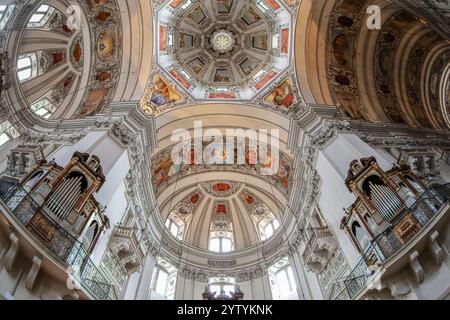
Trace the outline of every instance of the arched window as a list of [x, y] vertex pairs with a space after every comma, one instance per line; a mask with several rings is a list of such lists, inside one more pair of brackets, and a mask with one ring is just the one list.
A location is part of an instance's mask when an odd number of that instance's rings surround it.
[[56, 111], [56, 107], [48, 98], [44, 97], [32, 105], [30, 107], [31, 110], [37, 115], [43, 118], [48, 118]]
[[37, 76], [37, 63], [36, 54], [34, 53], [30, 53], [28, 54], [22, 55], [18, 58], [17, 65], [17, 70], [19, 81], [23, 82], [31, 79]]
[[152, 286], [151, 284], [152, 292], [149, 300], [173, 300], [175, 295], [176, 281], [177, 273], [177, 269], [169, 263], [164, 260], [159, 258], [155, 267], [153, 275]]
[[178, 238], [179, 236], [179, 229], [180, 229], [176, 223], [170, 219], [167, 219], [166, 222], [166, 226], [171, 234], [175, 237]]
[[14, 8], [14, 6], [12, 5], [0, 5], [0, 32], [4, 28], [10, 17]]
[[184, 235], [185, 224], [183, 220], [178, 217], [175, 213], [171, 213], [167, 219], [165, 224], [167, 228], [171, 235], [180, 240], [182, 240]]
[[370, 245], [370, 240], [364, 231], [359, 222], [360, 221], [353, 221], [352, 225], [351, 226], [351, 230], [353, 234], [357, 240], [361, 247], [363, 251]]
[[15, 128], [9, 121], [5, 121], [0, 123], [0, 147], [1, 147], [10, 141], [18, 137], [19, 135], [18, 131]]
[[155, 291], [159, 294], [163, 296], [165, 296], [168, 277], [168, 273], [163, 269], [162, 268], [158, 268], [157, 276], [156, 281]]
[[0, 147], [7, 143], [9, 140], [10, 142], [10, 137], [5, 133], [0, 133]]
[[296, 289], [296, 285], [294, 276], [288, 257], [285, 257], [270, 267], [268, 271], [273, 299], [277, 300], [298, 299], [298, 295]]
[[221, 253], [225, 253], [229, 252], [233, 250], [233, 246], [232, 241], [230, 238], [224, 237], [214, 237], [210, 239], [209, 248], [210, 251]]
[[278, 220], [272, 215], [269, 220], [265, 219], [259, 223], [259, 227], [261, 236], [261, 240], [266, 240], [272, 237], [276, 230], [278, 229], [280, 225]]
[[86, 250], [89, 250], [93, 243], [93, 242], [95, 239], [99, 230], [98, 222], [94, 220], [95, 221], [92, 221], [84, 237], [83, 238], [83, 244]]
[[41, 5], [35, 12], [31, 17], [29, 21], [27, 26], [31, 28], [35, 28], [42, 27], [45, 25], [53, 13], [55, 9], [47, 5]]

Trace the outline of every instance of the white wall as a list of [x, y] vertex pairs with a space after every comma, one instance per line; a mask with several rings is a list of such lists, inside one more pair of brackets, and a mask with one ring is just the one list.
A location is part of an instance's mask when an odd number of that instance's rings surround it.
[[354, 160], [374, 156], [382, 169], [387, 170], [391, 169], [396, 160], [386, 152], [372, 148], [354, 134], [339, 134], [337, 138], [328, 146], [323, 150], [319, 151], [316, 168], [322, 180], [320, 189], [319, 206], [325, 219], [332, 229], [351, 267], [357, 264], [359, 256], [357, 251], [350, 239], [340, 227], [340, 222], [344, 215], [343, 209], [351, 205], [357, 198], [350, 192], [345, 185], [345, 181], [349, 168], [350, 163]]

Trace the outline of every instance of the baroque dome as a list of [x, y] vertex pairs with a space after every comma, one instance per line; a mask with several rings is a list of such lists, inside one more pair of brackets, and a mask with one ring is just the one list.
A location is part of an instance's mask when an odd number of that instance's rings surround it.
[[194, 2], [190, 1], [184, 2], [174, 0], [158, 11], [158, 64], [181, 89], [195, 100], [251, 100], [276, 79], [283, 75], [289, 66], [291, 50], [290, 45], [292, 19], [288, 10], [277, 2], [231, 0]]

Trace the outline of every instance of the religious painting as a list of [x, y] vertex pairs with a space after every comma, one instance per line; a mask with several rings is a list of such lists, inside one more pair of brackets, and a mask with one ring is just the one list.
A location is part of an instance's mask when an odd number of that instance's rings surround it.
[[206, 18], [206, 16], [200, 6], [198, 6], [187, 16], [192, 20], [198, 25], [200, 25]]
[[235, 93], [233, 92], [210, 92], [208, 96], [209, 99], [235, 99], [237, 98]]
[[254, 200], [253, 196], [246, 192], [245, 191], [242, 195], [242, 200], [246, 203], [251, 206], [254, 202]]
[[294, 102], [294, 97], [292, 87], [292, 83], [290, 79], [285, 79], [285, 80], [281, 82], [281, 84], [277, 87], [265, 98], [265, 102], [274, 105], [287, 108], [290, 108]]
[[205, 66], [205, 63], [198, 57], [194, 59], [187, 64], [190, 70], [196, 75], [200, 75], [202, 71]]
[[182, 100], [182, 96], [175, 90], [173, 86], [169, 85], [164, 78], [160, 76], [155, 76], [154, 86], [151, 90], [151, 96], [150, 101], [154, 104], [158, 106], [162, 106], [173, 102], [177, 102]]
[[189, 90], [191, 88], [191, 84], [181, 75], [174, 69], [173, 69], [168, 72], [176, 79], [177, 83], [178, 81], [185, 89]]
[[109, 89], [98, 89], [90, 92], [80, 112], [80, 116], [91, 116], [96, 114], [100, 112], [106, 101], [109, 91]]
[[220, 193], [221, 192], [226, 192], [230, 190], [231, 188], [230, 184], [221, 182], [219, 183], [217, 183], [212, 186], [213, 191]]
[[245, 154], [245, 160], [247, 165], [252, 166], [256, 165], [258, 162], [258, 154], [256, 150], [248, 149]]
[[281, 7], [279, 3], [275, 0], [266, 0], [266, 3], [275, 11], [277, 11]]
[[191, 204], [195, 204], [200, 200], [200, 196], [199, 193], [196, 193], [190, 197], [190, 202]]
[[227, 208], [225, 204], [221, 203], [217, 205], [216, 209], [216, 213], [227, 214]]
[[110, 0], [88, 0], [88, 4], [91, 9], [93, 9], [109, 3]]
[[170, 6], [172, 9], [176, 9], [184, 0], [172, 0], [170, 4]]
[[116, 47], [116, 43], [115, 34], [112, 30], [108, 29], [104, 29], [99, 35], [97, 42], [97, 54], [100, 61], [104, 62], [108, 62], [114, 56]]
[[162, 53], [163, 52], [167, 51], [167, 29], [165, 26], [161, 25], [159, 27], [159, 49]]
[[247, 11], [241, 16], [241, 18], [245, 23], [248, 27], [249, 26], [261, 20], [262, 18], [253, 7], [249, 7]]
[[258, 65], [258, 62], [254, 60], [247, 58], [239, 64], [240, 67], [243, 73], [247, 76], [249, 76]]
[[152, 159], [152, 176], [154, 185], [156, 189], [157, 189], [173, 175], [177, 173], [179, 169], [172, 160], [172, 156], [170, 152], [166, 152], [161, 154], [160, 154]]
[[256, 82], [255, 88], [258, 90], [262, 89], [265, 86], [277, 75], [277, 72], [273, 71], [272, 71], [267, 74], [257, 83]]
[[180, 33], [179, 38], [179, 48], [189, 48], [193, 47], [194, 43], [194, 36], [184, 33]]
[[233, 4], [233, 0], [216, 0], [217, 5], [217, 9], [218, 13], [230, 13]]
[[83, 55], [83, 49], [82, 45], [81, 40], [76, 40], [76, 42], [74, 46], [73, 44], [72, 55], [74, 61], [77, 66], [77, 67], [81, 66], [82, 59]]
[[292, 7], [296, 5], [297, 5], [297, 4], [299, 0], [285, 0], [286, 4], [290, 7]]
[[268, 34], [258, 34], [260, 35], [252, 36], [252, 47], [257, 49], [264, 50], [268, 50]]
[[290, 164], [282, 158], [280, 158], [279, 163], [279, 167], [278, 171], [275, 176], [275, 177], [282, 185], [284, 187], [288, 190], [290, 177], [292, 173], [292, 169]]
[[230, 72], [226, 69], [217, 69], [215, 73], [214, 80], [214, 82], [229, 82], [231, 81], [230, 76]]
[[286, 28], [281, 30], [281, 53], [287, 54], [289, 49], [289, 28]]

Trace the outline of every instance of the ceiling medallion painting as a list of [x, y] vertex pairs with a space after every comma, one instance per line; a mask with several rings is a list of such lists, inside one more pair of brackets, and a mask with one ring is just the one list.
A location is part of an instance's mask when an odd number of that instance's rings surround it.
[[218, 198], [222, 198], [229, 197], [233, 195], [240, 189], [241, 185], [240, 183], [231, 181], [209, 181], [201, 184], [202, 187], [208, 195]]
[[[279, 0], [210, 0], [206, 1], [184, 0], [173, 0], [158, 9], [158, 21], [156, 51], [158, 68], [179, 87], [187, 96], [196, 101], [252, 101], [262, 94], [267, 95], [267, 89], [275, 82], [279, 83], [291, 65], [292, 41], [291, 37], [293, 22], [289, 8]], [[275, 106], [281, 106], [287, 109], [291, 107], [295, 100], [289, 87], [285, 86], [286, 91], [277, 90], [278, 99], [270, 98], [266, 102]], [[162, 106], [147, 98], [147, 103], [152, 108]]]

